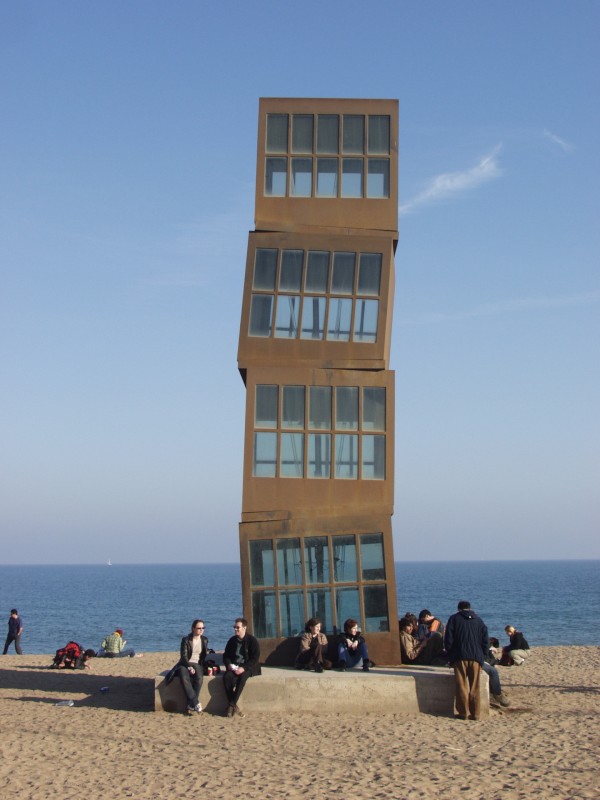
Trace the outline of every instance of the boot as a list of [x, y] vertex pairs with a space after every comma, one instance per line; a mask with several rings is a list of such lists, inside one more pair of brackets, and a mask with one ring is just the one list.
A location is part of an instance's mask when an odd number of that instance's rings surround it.
[[510, 703], [504, 694], [500, 693], [501, 694], [496, 694], [492, 695], [493, 699], [494, 699], [495, 703], [503, 707], [509, 707]]

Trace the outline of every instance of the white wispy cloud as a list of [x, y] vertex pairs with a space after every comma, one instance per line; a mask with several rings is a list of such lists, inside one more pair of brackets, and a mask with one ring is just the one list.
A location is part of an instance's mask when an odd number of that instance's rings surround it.
[[410, 325], [427, 324], [463, 320], [471, 318], [499, 316], [505, 314], [527, 311], [557, 309], [595, 304], [600, 302], [600, 290], [568, 295], [549, 297], [540, 297], [518, 298], [500, 302], [482, 304], [471, 309], [448, 312], [434, 312], [402, 317], [399, 324]]
[[543, 136], [553, 143], [560, 147], [564, 152], [570, 152], [573, 148], [573, 146], [557, 135], [546, 129], [543, 130]]
[[408, 214], [417, 207], [444, 199], [472, 190], [489, 181], [500, 176], [502, 172], [498, 162], [498, 156], [501, 149], [500, 143], [489, 153], [480, 159], [478, 163], [466, 170], [441, 174], [433, 178], [423, 190], [409, 201], [399, 206], [399, 216]]

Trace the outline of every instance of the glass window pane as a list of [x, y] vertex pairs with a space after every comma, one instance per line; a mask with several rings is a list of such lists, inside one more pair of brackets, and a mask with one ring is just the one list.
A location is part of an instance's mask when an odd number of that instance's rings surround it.
[[272, 319], [273, 295], [252, 295], [249, 328], [249, 336], [270, 337], [272, 330]]
[[281, 591], [279, 596], [280, 610], [280, 636], [299, 636], [304, 630], [305, 621], [304, 614], [304, 599], [302, 590], [293, 590], [291, 591]]
[[[298, 334], [298, 327], [300, 303], [300, 295], [279, 295], [277, 302], [277, 307], [275, 327], [275, 338], [297, 338]], [[378, 301], [369, 301], [373, 303]]]
[[359, 628], [363, 628], [360, 624], [361, 617], [360, 612], [359, 592], [358, 587], [343, 587], [335, 590], [336, 610], [336, 625], [339, 633], [343, 632], [344, 628], [344, 623], [348, 618], [356, 619], [359, 623]]
[[329, 313], [327, 339], [339, 341], [349, 341], [350, 337], [350, 332], [352, 308], [352, 299], [331, 298], [329, 304]]
[[261, 638], [273, 638], [277, 637], [277, 627], [276, 596], [274, 591], [257, 591], [252, 593], [252, 602], [253, 632], [256, 637]]
[[288, 114], [268, 114], [267, 120], [266, 153], [286, 153], [288, 148]]
[[364, 435], [362, 441], [362, 478], [366, 480], [385, 480], [385, 436], [381, 435]]
[[273, 291], [275, 287], [275, 278], [277, 266], [278, 249], [256, 248], [253, 281], [253, 289], [260, 290]]
[[330, 434], [309, 434], [308, 439], [308, 478], [330, 478], [331, 470], [331, 438]]
[[358, 387], [336, 387], [336, 422], [335, 426], [337, 430], [358, 430]]
[[304, 458], [304, 434], [281, 433], [281, 440], [280, 465], [280, 477], [302, 478], [304, 474], [303, 468]]
[[385, 387], [364, 387], [363, 394], [362, 429], [365, 431], [385, 431], [386, 391]]
[[286, 196], [287, 167], [287, 158], [267, 158], [265, 166], [265, 196]]
[[302, 585], [303, 581], [302, 576], [302, 564], [299, 538], [292, 538], [288, 539], [278, 539], [276, 543], [277, 547], [277, 574], [279, 586], [294, 585]]
[[383, 537], [381, 533], [375, 533], [373, 534], [361, 534], [360, 539], [362, 578], [365, 581], [378, 580], [385, 580]]
[[283, 392], [282, 415], [282, 428], [291, 429], [304, 429], [304, 418], [305, 390], [305, 386], [283, 386]]
[[332, 286], [331, 291], [337, 294], [346, 294], [351, 295], [354, 290], [354, 281], [356, 254], [352, 252], [335, 252], [333, 262]]
[[385, 632], [389, 631], [389, 622], [386, 585], [371, 585], [363, 587], [363, 597], [365, 613], [365, 632]]
[[279, 287], [281, 291], [299, 292], [301, 287], [303, 260], [304, 252], [301, 250], [283, 250], [282, 254], [281, 269]]
[[250, 556], [250, 581], [252, 587], [275, 586], [274, 561], [273, 544], [272, 540], [258, 540], [249, 542]]
[[364, 151], [364, 115], [344, 115], [343, 120], [343, 153], [356, 154], [362, 154]]
[[255, 432], [254, 439], [253, 477], [276, 477], [277, 433], [267, 433]]
[[342, 161], [342, 189], [341, 196], [347, 198], [363, 198], [363, 159], [352, 159], [344, 158]]
[[331, 387], [318, 387], [312, 386], [309, 390], [309, 429], [314, 430], [327, 430], [331, 429], [331, 400], [332, 392]]
[[310, 197], [312, 193], [312, 159], [300, 158], [292, 158], [292, 167], [290, 195], [300, 197]]
[[369, 115], [368, 148], [368, 153], [375, 155], [387, 155], [390, 151], [390, 117], [386, 115]]
[[332, 536], [334, 572], [334, 581], [339, 583], [342, 582], [356, 582], [358, 577], [356, 544], [354, 535]]
[[358, 288], [357, 294], [362, 295], [379, 297], [380, 289], [380, 283], [382, 260], [382, 254], [378, 253], [362, 253], [360, 257]]
[[297, 153], [312, 153], [313, 147], [313, 115], [293, 115], [292, 122], [292, 152]]
[[337, 197], [338, 189], [338, 159], [320, 158], [317, 161], [317, 182], [316, 195], [319, 197]]
[[335, 477], [339, 479], [358, 479], [358, 435], [338, 434], [335, 438], [335, 445], [336, 449], [335, 456]]
[[309, 617], [315, 617], [321, 620], [322, 624], [322, 631], [331, 633], [333, 629], [332, 611], [331, 604], [331, 589], [319, 588], [317, 589], [307, 589], [307, 612]]
[[256, 385], [255, 422], [255, 427], [262, 428], [277, 428], [278, 404], [278, 385]]
[[389, 159], [368, 159], [367, 198], [389, 198]]
[[308, 251], [305, 291], [313, 293], [326, 293], [328, 284], [329, 268], [329, 252], [325, 251]]
[[330, 582], [329, 550], [327, 537], [324, 536], [320, 537], [308, 537], [304, 539], [304, 557], [306, 580], [306, 584], [326, 583]]
[[339, 124], [339, 120], [338, 115], [318, 115], [317, 130], [317, 153], [322, 154], [338, 154]]
[[379, 301], [375, 300], [369, 300], [357, 299], [355, 302], [355, 312], [353, 340], [359, 342], [374, 343], [377, 339], [378, 311]]
[[313, 297], [305, 296], [303, 302], [301, 337], [303, 339], [323, 339], [324, 332], [325, 314], [326, 303], [324, 298]]

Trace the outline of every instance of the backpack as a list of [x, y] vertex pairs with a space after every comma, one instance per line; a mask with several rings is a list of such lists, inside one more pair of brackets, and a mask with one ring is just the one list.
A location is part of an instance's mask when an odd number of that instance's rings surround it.
[[57, 650], [51, 666], [51, 668], [61, 668], [59, 667], [75, 669], [77, 659], [81, 657], [83, 653], [83, 647], [78, 643], [74, 641], [69, 641], [64, 647]]

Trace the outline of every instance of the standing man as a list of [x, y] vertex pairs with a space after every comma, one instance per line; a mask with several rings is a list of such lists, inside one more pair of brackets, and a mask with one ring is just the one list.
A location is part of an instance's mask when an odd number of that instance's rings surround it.
[[487, 627], [471, 608], [469, 602], [463, 600], [458, 603], [458, 612], [450, 617], [447, 624], [444, 641], [449, 661], [454, 670], [455, 680], [456, 705], [458, 717], [464, 720], [468, 719], [476, 720], [480, 719], [480, 707], [479, 686], [481, 670], [489, 648], [489, 640]]
[[7, 654], [10, 645], [14, 640], [16, 653], [22, 655], [20, 640], [23, 628], [17, 609], [12, 608], [10, 614], [8, 621], [8, 633], [4, 648], [3, 655]]
[[226, 672], [223, 678], [224, 687], [228, 701], [227, 716], [232, 718], [234, 714], [244, 716], [237, 704], [247, 679], [253, 676], [262, 674], [259, 662], [260, 656], [260, 649], [258, 640], [252, 635], [247, 633], [247, 620], [241, 617], [236, 619], [233, 627], [235, 634], [228, 640], [224, 653], [223, 660]]

